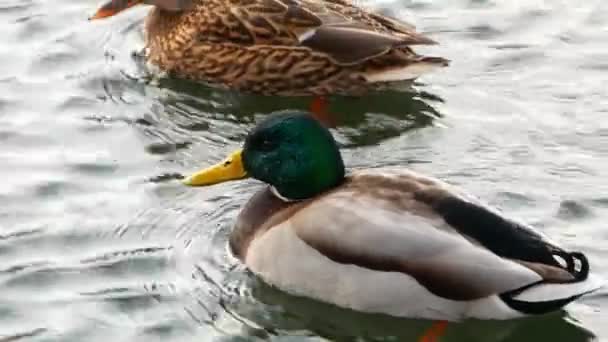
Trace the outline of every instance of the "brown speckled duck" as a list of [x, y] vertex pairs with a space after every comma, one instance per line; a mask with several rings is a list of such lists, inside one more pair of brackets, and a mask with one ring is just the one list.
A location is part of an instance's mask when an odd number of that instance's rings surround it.
[[406, 81], [410, 81], [431, 70], [448, 65], [448, 59], [418, 55], [411, 49], [411, 45], [428, 45], [436, 42], [415, 31], [412, 25], [357, 7], [348, 0], [111, 0], [98, 10], [92, 19], [109, 17], [135, 5], [146, 4], [154, 6], [147, 18], [145, 26], [148, 61], [170, 75], [202, 82], [212, 85], [240, 91], [268, 95], [294, 96], [339, 94], [359, 96], [369, 91], [391, 88]]

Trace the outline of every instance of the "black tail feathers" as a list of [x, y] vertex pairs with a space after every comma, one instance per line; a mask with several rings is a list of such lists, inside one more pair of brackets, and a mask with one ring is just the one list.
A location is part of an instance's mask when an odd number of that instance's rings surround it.
[[566, 270], [573, 275], [574, 279], [570, 282], [577, 282], [584, 281], [588, 277], [589, 271], [589, 263], [586, 257], [583, 253], [579, 252], [570, 252], [570, 253], [563, 251], [554, 251], [553, 255], [558, 257], [564, 261]]

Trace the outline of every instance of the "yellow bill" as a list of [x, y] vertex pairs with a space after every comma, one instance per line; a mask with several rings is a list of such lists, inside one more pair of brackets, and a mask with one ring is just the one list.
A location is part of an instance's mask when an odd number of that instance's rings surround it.
[[248, 177], [247, 173], [243, 167], [242, 158], [242, 148], [234, 152], [221, 162], [217, 164], [197, 172], [189, 176], [182, 181], [184, 185], [193, 186], [206, 186], [228, 181], [242, 179]]

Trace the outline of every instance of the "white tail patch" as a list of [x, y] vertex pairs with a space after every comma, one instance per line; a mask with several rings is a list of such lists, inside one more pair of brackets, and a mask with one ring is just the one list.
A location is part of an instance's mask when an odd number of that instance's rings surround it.
[[605, 281], [599, 277], [590, 274], [585, 281], [575, 283], [555, 284], [544, 284], [536, 286], [524, 291], [520, 294], [513, 297], [514, 300], [529, 302], [543, 302], [569, 298], [574, 296], [586, 294], [597, 290], [604, 285]]
[[428, 73], [442, 67], [444, 65], [437, 63], [426, 63], [422, 62], [418, 63], [412, 64], [402, 68], [398, 68], [380, 72], [375, 72], [364, 75], [367, 81], [371, 83], [378, 82], [389, 82], [411, 80], [417, 78], [423, 74]]

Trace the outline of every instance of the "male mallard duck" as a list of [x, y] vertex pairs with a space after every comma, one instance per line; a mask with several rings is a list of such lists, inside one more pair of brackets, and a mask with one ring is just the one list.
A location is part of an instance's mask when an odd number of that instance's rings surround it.
[[259, 124], [246, 138], [243, 149], [235, 152], [219, 164], [195, 173], [182, 181], [188, 186], [203, 186], [249, 177], [260, 180], [270, 185], [254, 195], [240, 213], [230, 239], [231, 252], [264, 281], [284, 291], [364, 312], [379, 313], [402, 317], [449, 321], [471, 318], [488, 319], [507, 319], [553, 311], [600, 287], [598, 279], [590, 275], [588, 259], [581, 253], [567, 251], [531, 228], [507, 218], [441, 181], [403, 169], [374, 169], [353, 171], [347, 174], [337, 144], [328, 130], [307, 113], [283, 112], [271, 116]]
[[147, 18], [145, 27], [148, 61], [169, 74], [239, 91], [270, 95], [361, 95], [370, 90], [388, 88], [415, 78], [426, 72], [449, 64], [445, 58], [420, 56], [411, 49], [411, 45], [436, 43], [415, 31], [413, 26], [357, 7], [348, 0], [111, 0], [98, 10], [91, 20], [114, 15], [123, 10], [139, 4], [155, 5]]

